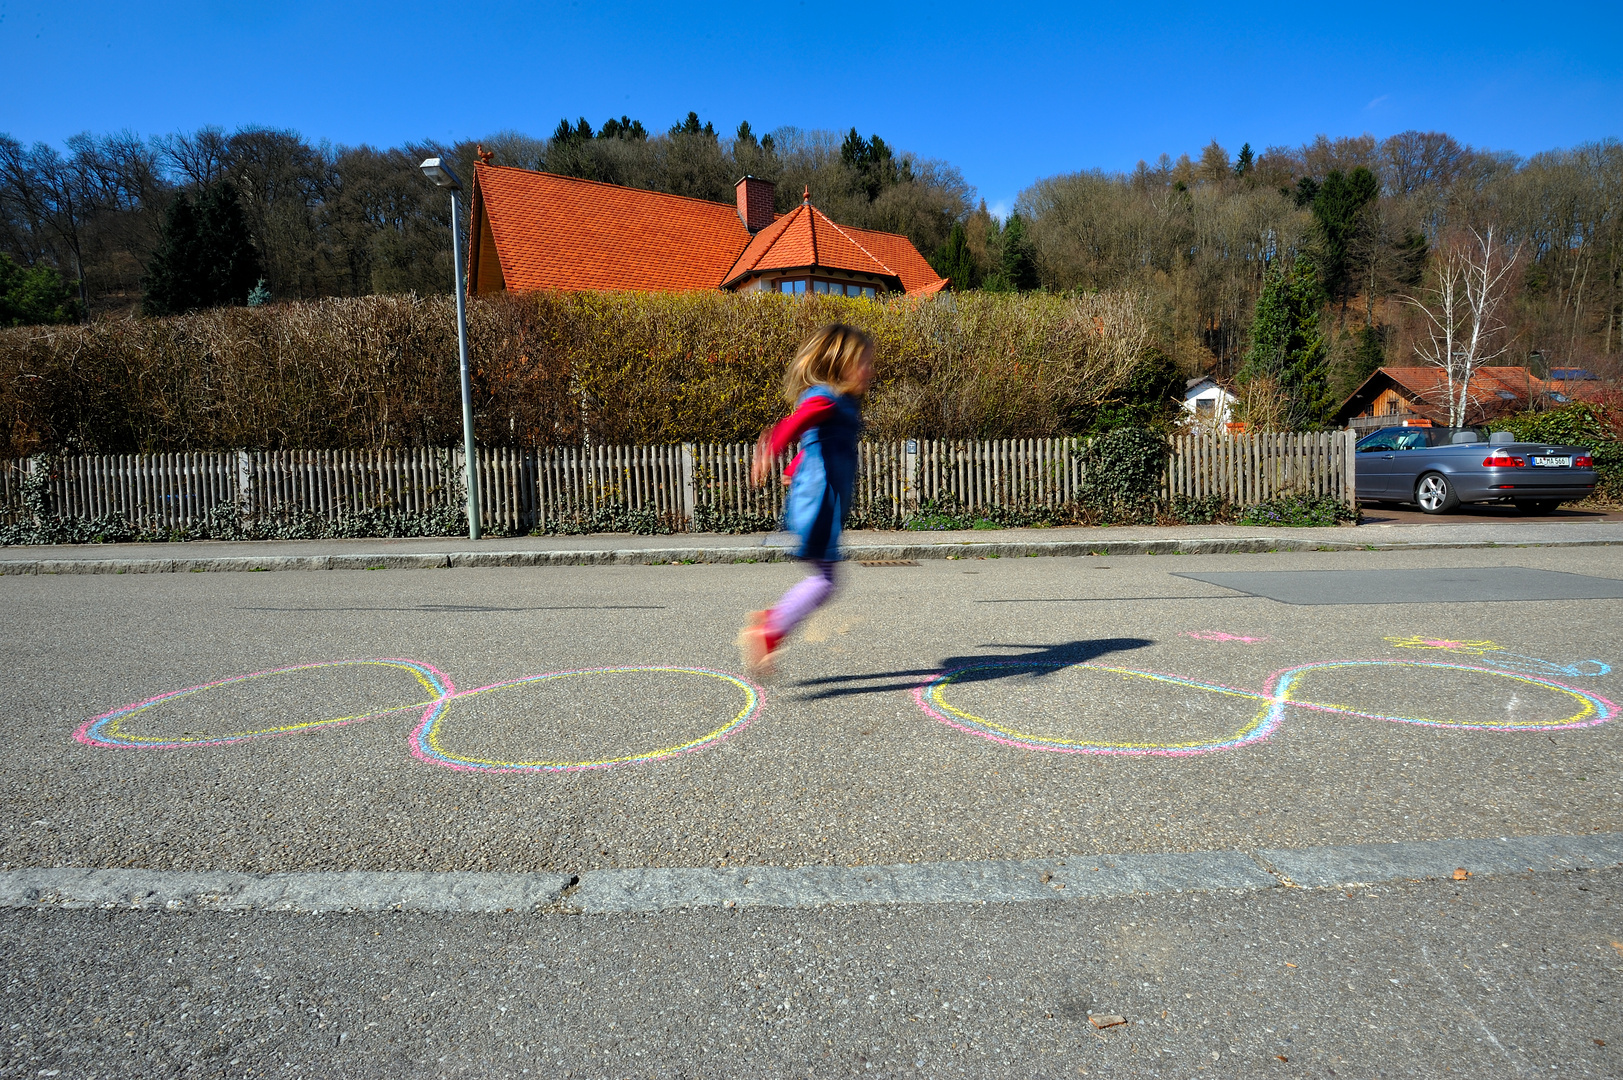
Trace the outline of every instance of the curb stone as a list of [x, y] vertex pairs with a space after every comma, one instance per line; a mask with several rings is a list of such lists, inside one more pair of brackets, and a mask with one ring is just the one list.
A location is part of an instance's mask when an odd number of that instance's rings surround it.
[[0, 908], [43, 908], [196, 911], [523, 913], [547, 910], [589, 914], [649, 913], [694, 908], [801, 908], [833, 905], [1050, 902], [1177, 892], [1256, 892], [1280, 888], [1336, 888], [1418, 880], [1461, 881], [1494, 875], [1608, 870], [1623, 865], [1623, 832], [1582, 835], [1455, 839], [1240, 851], [1056, 856], [1039, 860], [994, 860], [859, 866], [592, 869], [577, 875], [548, 872], [286, 872], [254, 874], [130, 869], [29, 868], [0, 871]]
[[[674, 563], [734, 564], [793, 561], [786, 548], [759, 546], [624, 549], [313, 555], [308, 556], [94, 559], [0, 559], [0, 575], [121, 574], [350, 570], [392, 570], [615, 565], [660, 565]], [[1522, 547], [1598, 547], [1623, 545], [1616, 539], [1551, 540], [1519, 543], [1495, 541], [1380, 541], [1307, 539], [1288, 537], [1248, 537], [1211, 539], [976, 542], [869, 545], [847, 545], [844, 558], [854, 561], [1201, 554], [1378, 550], [1438, 550]]]
[[410, 911], [453, 913], [499, 913], [533, 911], [553, 905], [574, 882], [574, 877], [555, 873], [303, 872], [248, 874], [117, 869], [23, 869], [0, 872], [0, 907], [114, 908], [140, 910], [246, 910], [310, 912], [343, 911], [359, 912]]

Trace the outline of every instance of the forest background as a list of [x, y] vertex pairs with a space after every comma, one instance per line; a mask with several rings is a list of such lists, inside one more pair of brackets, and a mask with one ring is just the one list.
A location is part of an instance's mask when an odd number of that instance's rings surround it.
[[[730, 203], [735, 180], [746, 172], [776, 182], [779, 210], [789, 210], [808, 188], [813, 202], [837, 222], [905, 233], [960, 293], [1131, 294], [1148, 333], [1144, 372], [1112, 389], [1162, 405], [1184, 377], [1243, 378], [1264, 286], [1295, 291], [1299, 317], [1311, 321], [1323, 383], [1311, 423], [1379, 365], [1412, 363], [1422, 317], [1400, 297], [1422, 291], [1435, 249], [1463, 230], [1493, 228], [1519, 260], [1506, 307], [1503, 363], [1584, 368], [1615, 378], [1623, 346], [1623, 145], [1611, 139], [1526, 157], [1463, 145], [1446, 134], [1410, 131], [1386, 138], [1322, 136], [1302, 146], [1228, 150], [1213, 141], [1197, 153], [1140, 162], [1131, 173], [1079, 172], [1042, 178], [1023, 191], [1007, 219], [994, 218], [954, 166], [893, 148], [880, 137], [782, 128], [759, 138], [746, 122], [725, 137], [693, 115], [656, 134], [630, 118], [560, 123], [548, 139], [505, 132], [453, 146], [448, 153], [466, 179], [481, 145], [499, 163]], [[0, 137], [0, 324], [89, 322], [97, 341], [131, 341], [111, 323], [216, 304], [285, 306], [337, 297], [446, 294], [451, 281], [447, 199], [421, 177], [416, 163], [441, 149], [427, 145], [335, 147], [280, 129], [205, 130], [148, 139], [127, 133], [69, 138], [65, 150]], [[201, 228], [234, 235], [224, 294], [190, 299], [170, 272], [188, 257], [180, 234]], [[0, 350], [22, 363], [41, 346], [13, 331]], [[1096, 427], [1109, 412], [1095, 409], [1050, 421]], [[48, 424], [11, 444], [67, 441]], [[148, 434], [146, 448], [174, 448], [176, 436]], [[314, 310], [288, 314], [288, 319], [320, 319]]]

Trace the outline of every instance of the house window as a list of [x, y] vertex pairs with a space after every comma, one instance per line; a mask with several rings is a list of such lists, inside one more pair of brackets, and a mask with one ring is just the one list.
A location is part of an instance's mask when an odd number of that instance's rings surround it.
[[1198, 417], [1210, 418], [1215, 416], [1215, 406], [1216, 402], [1215, 398], [1198, 398], [1195, 402], [1195, 412]]
[[873, 298], [877, 293], [874, 287], [848, 283], [832, 282], [821, 280], [792, 279], [779, 281], [776, 286], [778, 292], [786, 294], [803, 294], [809, 291], [820, 294], [840, 296]]

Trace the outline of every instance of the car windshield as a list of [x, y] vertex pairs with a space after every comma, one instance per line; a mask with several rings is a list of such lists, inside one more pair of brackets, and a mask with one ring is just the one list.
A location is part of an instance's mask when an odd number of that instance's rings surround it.
[[1419, 448], [1427, 446], [1427, 429], [1415, 428], [1383, 429], [1367, 437], [1358, 444], [1358, 452], [1402, 450]]
[[1484, 441], [1477, 429], [1438, 427], [1395, 427], [1378, 430], [1360, 440], [1357, 448], [1359, 452], [1405, 450], [1452, 445], [1456, 432], [1470, 433], [1473, 441]]

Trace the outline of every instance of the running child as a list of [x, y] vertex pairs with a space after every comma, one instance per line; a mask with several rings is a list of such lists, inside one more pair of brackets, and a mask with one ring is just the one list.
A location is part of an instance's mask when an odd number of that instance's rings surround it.
[[773, 654], [794, 629], [833, 595], [840, 534], [850, 507], [857, 463], [857, 444], [862, 425], [860, 405], [874, 378], [873, 341], [861, 331], [843, 324], [831, 324], [818, 329], [803, 343], [786, 371], [783, 396], [794, 407], [790, 416], [763, 432], [757, 444], [750, 480], [755, 487], [764, 483], [777, 456], [798, 439], [801, 450], [789, 467], [784, 527], [799, 538], [796, 558], [812, 563], [812, 574], [790, 588], [771, 610], [753, 613], [738, 639], [746, 667], [757, 676], [773, 672]]

